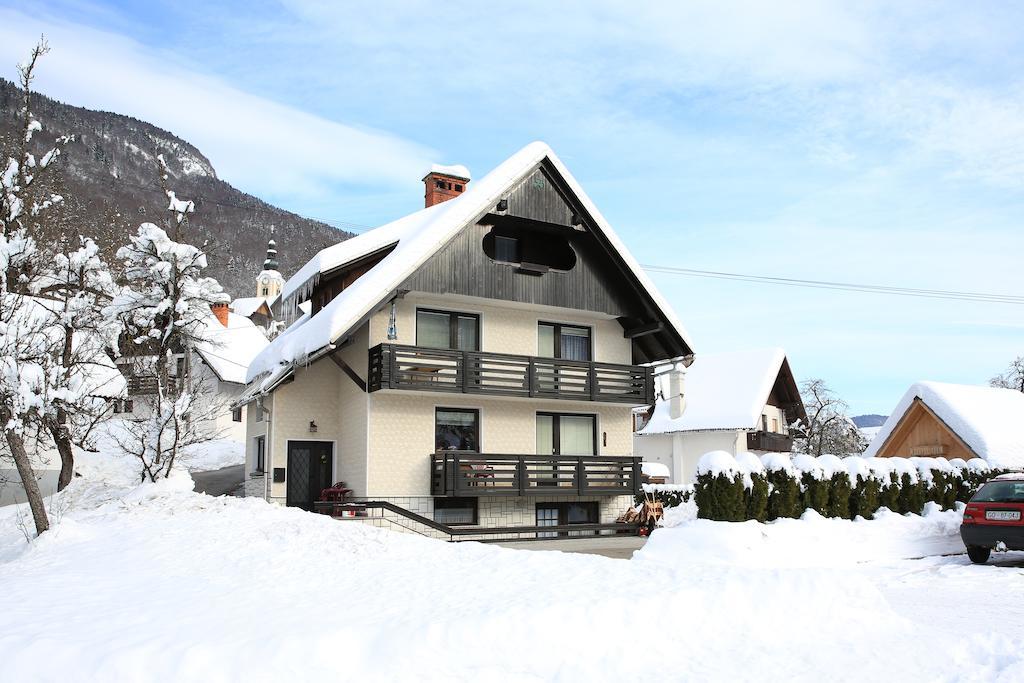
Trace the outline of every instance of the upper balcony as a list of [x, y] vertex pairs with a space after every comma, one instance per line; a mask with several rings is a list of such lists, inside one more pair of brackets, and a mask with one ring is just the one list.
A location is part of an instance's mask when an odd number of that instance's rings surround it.
[[793, 442], [793, 438], [786, 434], [763, 431], [753, 431], [746, 434], [747, 444], [747, 449], [751, 451], [762, 451], [787, 453], [792, 450]]
[[635, 405], [654, 404], [653, 370], [649, 367], [482, 352], [439, 349], [381, 343], [369, 350], [369, 391], [395, 389], [618, 403]]

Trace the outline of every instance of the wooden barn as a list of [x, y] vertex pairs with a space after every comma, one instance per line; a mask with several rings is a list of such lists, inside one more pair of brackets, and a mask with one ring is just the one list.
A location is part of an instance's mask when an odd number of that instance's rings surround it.
[[888, 457], [942, 457], [948, 459], [982, 458], [994, 467], [1014, 468], [1024, 466], [1024, 435], [1019, 428], [1024, 421], [1024, 393], [1010, 389], [931, 382], [920, 382], [911, 386], [866, 451], [865, 456]]

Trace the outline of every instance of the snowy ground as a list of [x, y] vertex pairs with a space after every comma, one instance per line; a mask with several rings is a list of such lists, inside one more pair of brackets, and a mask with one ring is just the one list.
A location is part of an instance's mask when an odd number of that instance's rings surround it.
[[557, 552], [529, 552], [476, 544], [448, 544], [337, 521], [251, 499], [213, 498], [193, 493], [187, 475], [136, 489], [121, 463], [94, 456], [68, 491], [56, 529], [29, 546], [17, 527], [13, 509], [0, 511], [0, 582], [5, 600], [0, 615], [0, 681], [97, 681], [360, 680], [364, 681], [797, 680], [1021, 680], [1024, 676], [1024, 554], [996, 555], [999, 566], [972, 567], [964, 555], [934, 556], [959, 550], [955, 512], [856, 523], [812, 518], [769, 525], [676, 520], [679, 526], [658, 530], [631, 562]]

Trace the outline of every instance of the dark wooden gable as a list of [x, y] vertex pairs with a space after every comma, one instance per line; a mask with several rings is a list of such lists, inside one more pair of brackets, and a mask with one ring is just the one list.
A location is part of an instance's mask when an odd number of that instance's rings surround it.
[[788, 422], [792, 423], [798, 420], [806, 420], [806, 413], [799, 390], [787, 359], [784, 359], [777, 377], [769, 396], [768, 404], [784, 410]]
[[[471, 296], [603, 313], [616, 317], [623, 326], [625, 336], [632, 338], [634, 363], [649, 362], [693, 353], [686, 344], [660, 318], [649, 296], [555, 171], [545, 163], [529, 173], [477, 221], [464, 228], [400, 286], [402, 290]], [[514, 263], [497, 261], [484, 248], [495, 235], [520, 237], [523, 258]], [[565, 268], [564, 259], [554, 257], [567, 243], [574, 255], [572, 268]], [[545, 254], [553, 258], [545, 264]]]

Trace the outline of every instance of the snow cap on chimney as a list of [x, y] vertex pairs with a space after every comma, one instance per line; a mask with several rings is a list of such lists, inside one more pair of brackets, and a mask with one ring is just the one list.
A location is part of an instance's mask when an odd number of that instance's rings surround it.
[[464, 165], [453, 165], [449, 166], [434, 164], [423, 179], [425, 187], [425, 207], [429, 207], [456, 197], [462, 193], [470, 181], [470, 172]]

